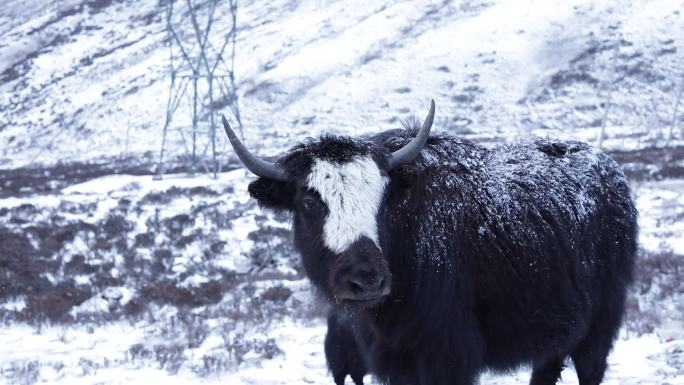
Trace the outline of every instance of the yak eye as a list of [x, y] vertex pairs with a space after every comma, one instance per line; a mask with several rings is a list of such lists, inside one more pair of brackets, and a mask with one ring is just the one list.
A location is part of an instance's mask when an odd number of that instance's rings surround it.
[[305, 210], [311, 210], [315, 208], [316, 206], [316, 202], [313, 198], [309, 197], [305, 197], [302, 202], [303, 206]]

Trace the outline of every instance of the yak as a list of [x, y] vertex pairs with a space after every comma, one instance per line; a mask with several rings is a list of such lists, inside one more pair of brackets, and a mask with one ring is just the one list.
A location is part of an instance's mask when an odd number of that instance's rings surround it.
[[382, 384], [403, 385], [473, 384], [483, 371], [507, 372], [523, 365], [532, 366], [531, 385], [555, 384], [568, 358], [572, 359], [581, 385], [600, 385], [607, 366], [607, 358], [619, 331], [637, 250], [637, 214], [626, 177], [616, 162], [600, 150], [582, 142], [533, 139], [489, 148], [446, 134], [430, 135], [435, 109], [433, 100], [424, 123], [363, 137], [325, 136], [300, 142], [274, 162], [266, 161], [247, 151], [223, 117], [224, 128], [239, 159], [257, 178], [247, 188], [262, 207], [291, 213], [295, 246], [300, 254], [306, 275], [320, 294], [345, 315], [365, 367]]

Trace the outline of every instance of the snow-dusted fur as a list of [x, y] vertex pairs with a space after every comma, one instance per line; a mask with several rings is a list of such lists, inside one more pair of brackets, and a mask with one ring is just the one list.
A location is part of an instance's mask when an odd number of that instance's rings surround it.
[[324, 231], [324, 244], [336, 253], [341, 253], [362, 236], [366, 236], [379, 246], [376, 216], [382, 199], [387, 182], [387, 178], [383, 177], [376, 163], [369, 157], [360, 157], [349, 162], [341, 164], [320, 159], [315, 161], [308, 176], [308, 187], [319, 193], [329, 212], [325, 220]]
[[338, 309], [333, 307], [328, 314], [327, 327], [327, 332], [324, 345], [327, 363], [333, 377], [336, 385], [344, 385], [348, 374], [356, 385], [363, 385], [363, 378], [367, 371], [363, 356], [359, 349], [353, 329], [353, 325], [348, 318], [348, 316]]
[[[583, 143], [536, 140], [488, 149], [451, 136], [432, 136], [416, 161], [389, 171], [384, 157], [407, 143], [415, 134], [415, 129], [390, 131], [368, 138], [327, 137], [302, 143], [278, 161], [288, 169], [291, 181], [280, 182], [259, 178], [249, 186], [250, 193], [264, 206], [292, 212], [295, 238], [307, 275], [324, 296], [348, 314], [359, 349], [369, 369], [384, 384], [472, 384], [484, 369], [506, 371], [527, 363], [533, 367], [531, 384], [554, 384], [567, 358], [572, 357], [581, 385], [599, 385], [604, 375], [607, 357], [621, 323], [627, 286], [631, 281], [637, 242], [637, 215], [625, 177], [615, 162], [603, 153]], [[375, 258], [365, 236], [344, 253], [335, 253], [324, 246], [324, 224], [328, 209], [322, 200], [316, 210], [303, 210], [302, 199], [320, 196], [306, 184], [312, 168], [320, 159], [343, 165], [361, 157], [371, 157], [389, 180], [377, 216], [380, 256]], [[359, 256], [372, 255], [362, 261], [381, 271], [388, 269], [391, 274], [391, 291], [381, 303], [359, 305], [351, 302], [334, 303], [344, 281], [336, 278], [357, 264]]]

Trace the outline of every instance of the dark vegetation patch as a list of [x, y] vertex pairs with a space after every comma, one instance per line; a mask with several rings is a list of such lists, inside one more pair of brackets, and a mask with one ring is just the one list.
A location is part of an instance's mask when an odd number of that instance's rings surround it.
[[227, 346], [227, 347], [236, 360], [238, 365], [243, 362], [245, 355], [250, 352], [253, 352], [266, 359], [271, 359], [279, 355], [283, 354], [282, 350], [279, 348], [274, 339], [271, 338], [266, 340], [246, 339], [237, 339]]
[[[54, 193], [66, 187], [84, 182], [104, 176], [121, 174], [132, 175], [155, 175], [157, 166], [152, 153], [145, 153], [142, 158], [133, 157], [125, 158], [111, 158], [88, 162], [79, 162], [59, 163], [48, 166], [35, 166], [10, 169], [0, 169], [0, 198], [27, 196], [46, 193]], [[165, 169], [166, 174], [185, 173], [190, 173], [192, 169], [191, 160], [183, 158], [169, 160], [168, 165]], [[198, 187], [187, 194], [210, 195], [209, 189], [204, 187]], [[223, 171], [235, 170], [239, 166], [234, 163], [227, 163], [220, 165]]]
[[185, 347], [178, 344], [157, 344], [150, 347], [142, 343], [138, 343], [130, 347], [128, 353], [129, 359], [134, 361], [147, 360], [153, 360], [158, 364], [160, 369], [166, 370], [169, 374], [176, 374], [186, 360], [184, 356]]
[[[171, 306], [184, 311], [196, 311], [219, 304], [226, 295], [250, 280], [270, 280], [293, 279], [278, 274], [283, 266], [288, 273], [293, 269], [288, 264], [299, 265], [296, 256], [282, 256], [292, 250], [289, 231], [272, 226], [251, 235], [259, 250], [251, 255], [254, 265], [250, 275], [240, 275], [213, 262], [231, 251], [219, 231], [232, 228], [232, 221], [254, 213], [255, 202], [226, 204], [221, 195], [233, 193], [229, 185], [220, 190], [199, 186], [191, 188], [170, 188], [165, 191], [150, 193], [136, 200], [133, 195], [113, 199], [115, 204], [104, 216], [97, 214], [99, 203], [77, 203], [63, 200], [56, 206], [37, 206], [26, 204], [0, 210], [0, 304], [17, 298], [25, 306], [4, 308], [0, 305], [0, 319], [40, 323], [45, 322], [68, 323], [72, 322], [95, 323], [123, 318], [139, 319], [151, 314], [149, 310], [164, 306]], [[279, 287], [268, 291], [261, 297], [255, 290], [249, 294], [257, 297], [242, 309], [265, 323], [274, 313], [287, 314], [285, 303], [291, 296], [290, 289]], [[184, 212], [169, 215], [167, 207], [177, 199], [193, 202], [197, 198], [197, 204]], [[93, 306], [72, 310], [91, 298]], [[256, 219], [259, 224], [269, 221], [268, 217], [258, 214]], [[126, 288], [126, 298], [120, 293], [120, 287]], [[96, 213], [99, 219], [87, 222]]]
[[69, 275], [81, 275], [92, 274], [98, 271], [96, 267], [87, 263], [84, 256], [81, 254], [77, 254], [72, 256], [70, 260], [64, 266], [64, 272]]
[[105, 49], [101, 49], [89, 56], [83, 58], [79, 61], [82, 66], [92, 65], [96, 59], [107, 56], [117, 51], [122, 49], [127, 48], [141, 41], [147, 37], [147, 35], [144, 35], [139, 38], [135, 40], [127, 41], [115, 46]]
[[36, 295], [28, 296], [26, 302], [26, 307], [21, 313], [20, 319], [24, 317], [28, 320], [35, 321], [43, 321], [48, 320], [54, 322], [59, 322], [70, 321], [70, 317], [69, 313], [72, 308], [81, 304], [91, 297], [93, 293], [91, 287], [86, 285], [77, 285], [72, 282], [60, 282], [49, 290]]
[[176, 199], [182, 197], [210, 197], [220, 195], [217, 191], [211, 189], [203, 186], [199, 186], [190, 188], [182, 188], [175, 186], [173, 186], [164, 191], [152, 191], [144, 196], [139, 203], [140, 205], [149, 204], [155, 204], [160, 205], [167, 204]]
[[[24, 298], [26, 306], [21, 310], [13, 311], [0, 308], [0, 316], [34, 322], [71, 322], [71, 309], [108, 287], [124, 286], [134, 289], [134, 298], [121, 306], [112, 306], [109, 314], [101, 315], [99, 319], [115, 319], [122, 316], [137, 316], [152, 304], [191, 308], [217, 303], [236, 283], [233, 274], [223, 269], [197, 263], [187, 266], [181, 275], [173, 270], [180, 251], [190, 243], [197, 242], [206, 247], [203, 257], [207, 262], [224, 252], [225, 243], [212, 231], [205, 232], [194, 227], [198, 213], [177, 215], [161, 219], [157, 208], [147, 222], [147, 231], [136, 233], [130, 214], [147, 212], [142, 207], [153, 204], [154, 199], [145, 199], [143, 203], [122, 198], [109, 214], [94, 223], [66, 218], [58, 213], [63, 211], [88, 217], [98, 205], [78, 204], [62, 201], [56, 208], [41, 208], [27, 204], [0, 210], [0, 303], [16, 298]], [[161, 194], [160, 202], [168, 201], [166, 196], [214, 196], [219, 193], [204, 187], [187, 189], [173, 189]], [[212, 277], [210, 281], [193, 286], [182, 283], [186, 278], [193, 275]], [[77, 238], [87, 248], [80, 253], [67, 249]], [[202, 220], [211, 229], [221, 229], [225, 222], [211, 223], [212, 215]], [[78, 276], [80, 282], [87, 278], [87, 284], [77, 285], [74, 278]], [[214, 207], [216, 219], [221, 217], [218, 207]], [[238, 208], [243, 215], [246, 209]], [[241, 215], [226, 215], [233, 218]]]
[[25, 361], [23, 360], [6, 362], [0, 370], [0, 375], [9, 382], [6, 382], [9, 384], [32, 385], [38, 382], [40, 375], [40, 370], [41, 364], [37, 359]]
[[129, 231], [133, 229], [133, 223], [127, 220], [124, 216], [117, 214], [110, 214], [104, 221], [102, 227], [103, 233], [102, 235], [107, 238], [114, 238], [125, 235]]
[[[212, 319], [220, 319], [224, 321], [221, 332], [225, 335], [235, 336], [235, 332], [241, 330], [245, 327], [266, 331], [273, 323], [281, 321], [285, 316], [302, 316], [302, 310], [306, 307], [292, 296], [292, 291], [278, 283], [266, 289], [258, 289], [253, 280], [258, 276], [245, 275], [236, 277], [240, 283], [230, 293], [226, 300], [219, 305], [206, 310], [206, 317]], [[270, 282], [277, 282], [277, 279], [271, 279]]]
[[146, 233], [140, 233], [135, 236], [134, 245], [135, 248], [148, 248], [154, 245], [154, 235], [148, 232], [144, 232]]
[[292, 292], [289, 288], [279, 285], [270, 288], [264, 291], [260, 296], [261, 299], [265, 301], [276, 302], [284, 302], [288, 300], [292, 294]]
[[[97, 254], [123, 240], [131, 226], [123, 217], [111, 216], [102, 220], [95, 225], [79, 221], [70, 222], [58, 216], [52, 216], [48, 222], [37, 221], [17, 230], [0, 225], [0, 302], [17, 297], [24, 297], [27, 303], [23, 310], [10, 314], [0, 309], [2, 315], [28, 321], [40, 322], [48, 320], [54, 322], [64, 322], [71, 321], [70, 311], [74, 306], [78, 306], [93, 295], [94, 291], [109, 286], [122, 284], [121, 279], [112, 276], [113, 262], [103, 262], [94, 264], [81, 254], [65, 256], [62, 250], [78, 236], [86, 240], [91, 240], [93, 253], [90, 258], [96, 259]], [[90, 277], [90, 284], [76, 284], [72, 277], [82, 275]], [[102, 238], [107, 240], [107, 247], [102, 246]]]
[[591, 86], [595, 86], [599, 83], [598, 79], [586, 73], [579, 72], [568, 70], [560, 70], [551, 76], [549, 80], [549, 87], [556, 90], [566, 86], [570, 84], [577, 83], [585, 83]]
[[3, 210], [3, 216], [9, 215], [9, 219], [8, 222], [14, 224], [20, 224], [18, 225], [29, 223], [35, 220], [40, 211], [32, 204], [22, 204], [22, 205]]
[[636, 75], [638, 70], [623, 68], [615, 68], [621, 66], [632, 66], [632, 60], [624, 56], [614, 58], [613, 56], [632, 47], [632, 43], [626, 40], [609, 36], [602, 39], [594, 39], [587, 43], [587, 47], [571, 60], [567, 68], [563, 68], [550, 75], [540, 93], [530, 98], [535, 102], [548, 102], [556, 96], [569, 94], [574, 88], [583, 86], [592, 89], [597, 89], [604, 79], [613, 79], [617, 82], [626, 77]]
[[[285, 315], [292, 314], [292, 306], [285, 306], [286, 297], [290, 297], [290, 291], [282, 286], [264, 290], [260, 296], [256, 287], [247, 277], [243, 277], [242, 282], [231, 290], [229, 298], [214, 306], [194, 309], [179, 307], [178, 312], [165, 320], [159, 327], [160, 338], [166, 343], [151, 345], [140, 343], [131, 346], [128, 353], [129, 360], [134, 361], [142, 360], [158, 362], [159, 366], [173, 373], [184, 365], [191, 365], [190, 369], [198, 375], [203, 377], [237, 369], [240, 364], [245, 361], [247, 355], [257, 356], [262, 359], [270, 359], [283, 353], [274, 339], [268, 337], [268, 329], [273, 321], [281, 320]], [[199, 364], [188, 362], [187, 355], [182, 354], [185, 350], [200, 347], [211, 333], [218, 333], [224, 342], [221, 348], [206, 352]], [[260, 338], [250, 338], [253, 330], [267, 335]]]
[[[298, 258], [298, 255], [291, 240], [292, 238], [292, 233], [290, 229], [265, 225], [260, 225], [258, 229], [249, 233], [247, 237], [255, 243], [249, 255], [253, 264], [257, 270], [261, 270], [278, 267], [278, 262], [285, 256], [291, 256], [290, 258]], [[297, 265], [295, 262], [290, 265]]]
[[169, 234], [174, 237], [180, 236], [183, 231], [190, 228], [194, 226], [195, 219], [187, 214], [179, 214], [175, 216], [167, 219], [162, 220], [161, 225], [164, 226]]
[[36, 248], [35, 255], [45, 258], [49, 258], [59, 251], [67, 243], [73, 241], [76, 236], [79, 232], [92, 232], [96, 228], [92, 225], [81, 221], [61, 223], [55, 223], [55, 217], [51, 217], [52, 221], [45, 223], [40, 222], [23, 228], [27, 234], [31, 235], [38, 247]]
[[0, 170], [0, 197], [17, 197], [31, 195], [38, 193], [53, 193], [63, 188], [107, 175], [125, 174], [136, 175], [153, 175], [153, 169], [150, 163], [140, 162], [133, 160], [120, 163], [112, 160], [104, 160], [100, 162], [84, 163], [76, 162], [60, 163], [47, 167], [29, 167]]
[[219, 229], [231, 229], [233, 221], [246, 215], [251, 210], [255, 208], [256, 204], [253, 200], [249, 200], [246, 204], [236, 204], [235, 207], [227, 211], [222, 208], [220, 202], [209, 203], [201, 202], [192, 208], [190, 215], [196, 218], [198, 222], [207, 223], [211, 223]]
[[628, 177], [633, 180], [658, 180], [668, 178], [684, 178], [684, 146], [671, 146], [669, 147], [651, 147], [628, 151], [619, 150], [609, 151], [609, 155], [619, 163]]
[[234, 97], [230, 95], [225, 94], [213, 100], [213, 104], [210, 105], [210, 110], [215, 111], [221, 111], [226, 109], [230, 107], [234, 102]]
[[36, 50], [27, 54], [27, 55], [20, 60], [5, 69], [0, 75], [0, 83], [7, 83], [18, 79], [24, 76], [30, 70], [31, 66], [32, 60], [36, 58], [40, 55], [40, 51]]
[[61, 22], [66, 18], [83, 13], [85, 7], [88, 7], [89, 13], [92, 15], [100, 12], [115, 3], [123, 3], [124, 0], [87, 0], [83, 2], [69, 7], [62, 8], [58, 11], [55, 16], [44, 23], [28, 32], [28, 36], [45, 31], [46, 29], [55, 24]]
[[[224, 342], [223, 349], [216, 352], [210, 352], [202, 356], [201, 363], [193, 365], [190, 369], [200, 377], [214, 376], [224, 372], [234, 370], [245, 361], [247, 354], [256, 355], [263, 359], [271, 359], [284, 353], [273, 338], [264, 339], [246, 338], [243, 334]], [[183, 365], [188, 364], [184, 344], [177, 343], [157, 344], [150, 346], [140, 343], [130, 346], [128, 353], [129, 361], [155, 361], [159, 367], [171, 374], [177, 373]]]
[[42, 32], [51, 26], [62, 21], [66, 18], [72, 16], [79, 14], [83, 11], [83, 4], [80, 4], [64, 8], [58, 11], [54, 18], [52, 18], [44, 23], [28, 32], [28, 35], [33, 35], [33, 34]]
[[[684, 281], [680, 278], [684, 272], [684, 255], [678, 254], [672, 251], [662, 251], [655, 253], [641, 253], [637, 260], [635, 272], [635, 282], [630, 293], [627, 304], [627, 311], [625, 317], [625, 325], [629, 331], [639, 334], [651, 333], [669, 319], [675, 318], [677, 322], [681, 322], [684, 311]], [[670, 309], [668, 305], [674, 305], [676, 309]]]
[[164, 279], [147, 284], [139, 290], [139, 295], [128, 303], [125, 307], [124, 312], [128, 315], [135, 315], [147, 308], [150, 303], [154, 303], [160, 305], [172, 305], [181, 308], [193, 308], [217, 303], [222, 299], [224, 294], [235, 286], [236, 282], [231, 276], [226, 276], [224, 279], [206, 282], [194, 287], [185, 287], [179, 286], [178, 282], [168, 279]]
[[89, 0], [84, 3], [88, 8], [90, 14], [92, 15], [101, 12], [108, 7], [109, 7], [115, 3], [123, 3], [123, 0]]
[[0, 227], [0, 300], [24, 294], [40, 294], [49, 290], [52, 286], [49, 280], [43, 276], [44, 272], [54, 271], [58, 266], [57, 262], [39, 257], [38, 253], [31, 241], [26, 234], [13, 231], [4, 227]]

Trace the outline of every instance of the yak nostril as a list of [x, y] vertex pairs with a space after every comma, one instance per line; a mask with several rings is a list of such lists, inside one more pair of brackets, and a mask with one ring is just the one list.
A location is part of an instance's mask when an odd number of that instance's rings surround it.
[[380, 290], [384, 287], [385, 281], [385, 277], [378, 273], [370, 274], [372, 273], [367, 273], [348, 278], [347, 283], [350, 291], [357, 295], [365, 295], [370, 294], [376, 292]]
[[349, 279], [349, 284], [350, 288], [353, 293], [358, 294], [362, 293], [364, 290], [364, 286], [360, 281], [353, 279]]
[[385, 277], [381, 274], [377, 272], [372, 272], [367, 275], [367, 285], [368, 289], [374, 290], [378, 290], [383, 287], [384, 281], [385, 281]]

